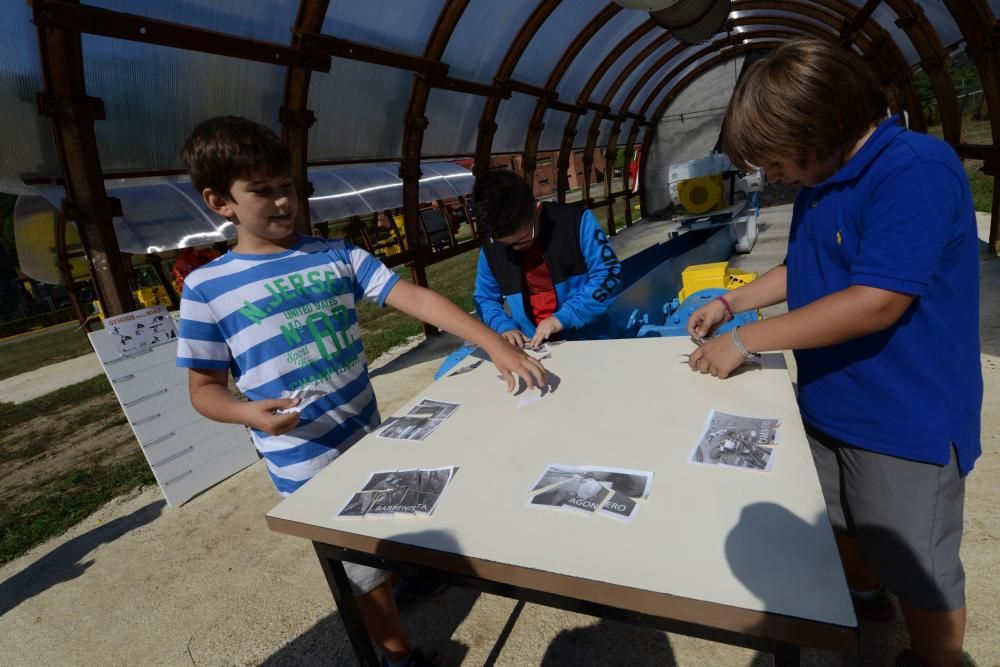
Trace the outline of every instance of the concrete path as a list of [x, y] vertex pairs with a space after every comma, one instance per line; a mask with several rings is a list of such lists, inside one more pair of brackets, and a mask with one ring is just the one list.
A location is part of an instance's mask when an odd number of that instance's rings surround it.
[[[262, 516], [279, 501], [259, 463], [176, 509], [167, 508], [155, 487], [113, 501], [63, 536], [0, 568], [0, 665], [354, 665], [352, 654], [312, 548], [306, 541], [269, 533]], [[417, 640], [440, 653], [441, 665], [644, 665], [739, 666], [771, 664], [770, 658], [750, 651], [634, 627], [454, 589], [405, 613], [406, 625]], [[1000, 260], [983, 261], [983, 362], [987, 389], [983, 428], [985, 452], [967, 486], [966, 531], [963, 551], [969, 582], [969, 626], [966, 647], [980, 665], [1000, 665], [1000, 645], [995, 642], [1000, 594], [996, 565], [1000, 552], [1000, 508], [996, 492], [1000, 472]], [[391, 413], [429, 384], [439, 361], [459, 343], [453, 339], [437, 338], [428, 342], [411, 341], [405, 353], [395, 352], [373, 364], [373, 382], [384, 414]], [[802, 656], [804, 666], [890, 665], [907, 640], [899, 622], [862, 628], [862, 659], [855, 660], [807, 649]], [[775, 208], [753, 254], [737, 260], [747, 270], [767, 270], [783, 257], [789, 211]]]
[[47, 366], [15, 376], [0, 381], [0, 402], [23, 403], [70, 385], [92, 378], [103, 373], [101, 366], [96, 354], [90, 353], [78, 357]]

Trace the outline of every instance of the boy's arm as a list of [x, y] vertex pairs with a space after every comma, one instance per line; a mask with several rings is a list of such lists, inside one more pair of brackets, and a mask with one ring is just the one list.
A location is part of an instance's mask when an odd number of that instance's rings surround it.
[[[724, 295], [734, 312], [743, 312], [777, 304], [785, 301], [787, 297], [787, 268], [784, 264], [773, 268], [757, 279]], [[712, 300], [693, 313], [688, 320], [687, 330], [690, 335], [699, 338], [705, 338], [720, 325], [725, 323], [729, 318], [728, 312], [720, 300]]]
[[606, 236], [591, 212], [587, 210], [582, 215], [579, 241], [581, 250], [587, 265], [587, 279], [582, 288], [563, 302], [553, 316], [561, 326], [553, 331], [544, 331], [547, 320], [538, 324], [542, 333], [537, 333], [532, 342], [536, 344], [549, 335], [540, 335], [555, 333], [562, 328], [571, 329], [579, 329], [591, 323], [604, 313], [621, 288], [621, 266]]
[[[860, 285], [852, 285], [784, 315], [750, 323], [739, 328], [739, 339], [749, 353], [788, 349], [806, 349], [830, 346], [887, 329], [899, 320], [913, 301], [913, 295]], [[723, 335], [706, 342], [689, 356], [690, 368], [724, 378], [745, 362], [737, 348], [732, 335]]]
[[478, 259], [476, 280], [473, 298], [477, 312], [485, 325], [500, 334], [510, 331], [519, 331], [520, 327], [514, 320], [509, 317], [504, 309], [501, 290], [498, 282], [492, 272], [486, 259], [485, 254], [481, 251]]
[[404, 313], [477, 344], [487, 352], [506, 381], [510, 392], [516, 385], [512, 373], [524, 379], [529, 387], [543, 387], [546, 382], [546, 374], [543, 365], [503, 339], [499, 334], [485, 326], [446, 298], [431, 290], [418, 286], [400, 279], [391, 289], [384, 302]]
[[189, 368], [188, 374], [190, 399], [193, 406], [202, 416], [215, 421], [245, 425], [273, 436], [281, 435], [293, 429], [299, 421], [299, 413], [275, 414], [276, 410], [292, 407], [298, 403], [298, 399], [276, 399], [253, 401], [240, 401], [229, 392], [228, 385], [228, 371]]

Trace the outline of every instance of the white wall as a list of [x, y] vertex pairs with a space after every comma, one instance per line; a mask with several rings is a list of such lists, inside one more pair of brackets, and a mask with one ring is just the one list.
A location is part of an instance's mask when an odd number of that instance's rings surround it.
[[[740, 57], [724, 63], [702, 75], [692, 84], [667, 108], [656, 129], [656, 135], [651, 145], [643, 184], [647, 191], [647, 205], [650, 212], [656, 211], [671, 203], [667, 187], [667, 174], [669, 165], [705, 156], [710, 153], [718, 139], [724, 115], [724, 108], [728, 103], [744, 59]], [[711, 109], [719, 111], [705, 112]]]

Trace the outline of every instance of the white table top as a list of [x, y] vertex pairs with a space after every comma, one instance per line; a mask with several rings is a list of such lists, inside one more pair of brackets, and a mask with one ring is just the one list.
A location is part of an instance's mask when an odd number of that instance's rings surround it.
[[[387, 540], [500, 564], [853, 628], [856, 622], [825, 507], [782, 355], [765, 355], [763, 367], [723, 381], [689, 371], [685, 358], [694, 346], [685, 337], [629, 340], [570, 342], [552, 347], [552, 358], [542, 363], [562, 379], [557, 390], [537, 403], [518, 408], [519, 399], [508, 395], [489, 362], [469, 373], [440, 379], [414, 398], [399, 414], [423, 397], [462, 403], [462, 407], [423, 442], [388, 440], [369, 435], [267, 515], [272, 529], [341, 546], [345, 535]], [[632, 522], [527, 507], [528, 490], [548, 463], [640, 469], [655, 472], [652, 490]], [[459, 466], [432, 517], [336, 518], [335, 513], [375, 470]], [[701, 433], [710, 408], [751, 416], [783, 419], [773, 470], [766, 472], [686, 463], [687, 456]]]

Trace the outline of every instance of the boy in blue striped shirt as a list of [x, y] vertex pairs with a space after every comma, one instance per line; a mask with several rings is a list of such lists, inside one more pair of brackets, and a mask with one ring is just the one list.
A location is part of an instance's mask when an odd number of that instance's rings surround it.
[[[291, 157], [286, 145], [270, 129], [243, 118], [227, 116], [210, 119], [199, 125], [186, 140], [181, 154], [193, 184], [210, 209], [234, 223], [239, 239], [232, 251], [192, 272], [184, 281], [177, 365], [189, 368], [189, 392], [194, 409], [209, 419], [247, 425], [278, 493], [290, 495], [381, 421], [368, 374], [355, 305], [362, 297], [389, 306], [476, 343], [489, 354], [512, 390], [518, 374], [530, 386], [540, 386], [546, 375], [541, 365], [440, 295], [400, 279], [373, 256], [345, 241], [300, 236], [294, 230], [298, 202], [290, 173]], [[400, 622], [386, 572], [344, 563], [370, 633], [390, 665], [422, 664], [424, 658], [410, 645]], [[308, 387], [315, 398], [299, 412], [287, 412], [299, 402], [286, 396], [294, 390]], [[228, 390], [229, 373], [249, 401], [238, 401]]]

